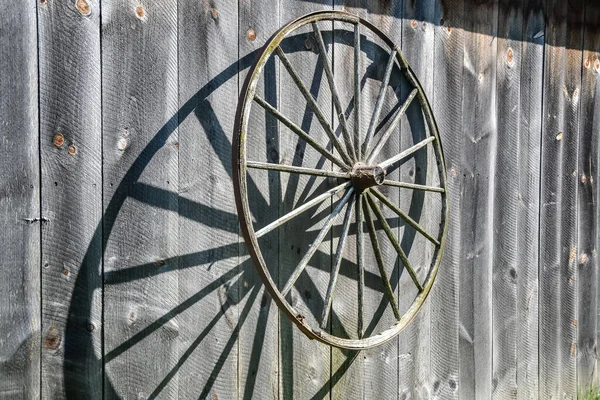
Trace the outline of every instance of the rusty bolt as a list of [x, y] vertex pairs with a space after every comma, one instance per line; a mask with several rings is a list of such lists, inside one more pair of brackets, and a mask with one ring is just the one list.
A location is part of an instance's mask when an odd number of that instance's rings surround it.
[[77, 151], [76, 147], [72, 144], [68, 147], [68, 153], [73, 156], [74, 155], [78, 152]]
[[248, 40], [253, 41], [256, 39], [256, 32], [251, 28], [250, 27], [247, 31], [247, 36]]
[[584, 67], [587, 69], [589, 69], [591, 65], [590, 59], [589, 58], [587, 59], [586, 60], [584, 64]]
[[65, 139], [63, 134], [62, 133], [58, 133], [54, 135], [53, 142], [55, 146], [61, 148], [64, 143]]
[[560, 132], [556, 135], [556, 140], [559, 141], [561, 141], [563, 138], [563, 134], [564, 133]]
[[510, 65], [513, 61], [513, 59], [514, 57], [512, 48], [509, 47], [507, 51], [507, 61]]
[[69, 270], [66, 268], [64, 268], [62, 272], [64, 276], [68, 276], [69, 274]]
[[587, 179], [585, 174], [582, 174], [581, 177], [581, 183], [585, 184]]
[[417, 21], [413, 19], [411, 22], [411, 24], [412, 28], [416, 29], [417, 27]]
[[140, 19], [143, 19], [145, 16], [145, 11], [142, 5], [138, 5], [135, 9], [136, 16]]
[[45, 263], [44, 264], [44, 268], [49, 268], [49, 263], [47, 262]]
[[579, 262], [581, 264], [585, 264], [588, 258], [588, 257], [587, 253], [583, 253], [580, 257]]
[[449, 25], [447, 28], [448, 33], [450, 33], [452, 29]]
[[92, 323], [88, 323], [86, 326], [86, 330], [89, 332], [93, 332], [95, 329], [95, 325]]
[[577, 321], [575, 318], [572, 322], [572, 325], [577, 326]]
[[91, 6], [88, 0], [76, 0], [76, 7], [81, 14], [85, 16], [89, 16], [91, 13]]
[[40, 0], [40, 2], [42, 5], [46, 5], [47, 1], [48, 0]]
[[215, 19], [215, 22], [218, 18], [219, 14], [217, 10], [215, 9], [217, 8], [212, 8], [211, 10], [211, 14], [214, 21]]

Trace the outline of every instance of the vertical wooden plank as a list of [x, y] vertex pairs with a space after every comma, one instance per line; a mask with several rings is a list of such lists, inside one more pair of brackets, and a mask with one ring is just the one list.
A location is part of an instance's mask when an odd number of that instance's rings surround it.
[[[409, 398], [431, 398], [430, 360], [431, 356], [430, 333], [430, 311], [431, 297], [425, 303], [415, 318], [399, 337], [399, 397], [405, 396]], [[430, 101], [434, 100], [434, 38], [435, 24], [440, 21], [435, 21], [435, 3], [404, 1], [403, 19], [402, 50]], [[432, 255], [425, 251], [418, 254], [423, 258], [422, 263], [429, 262]], [[403, 119], [402, 132], [409, 132], [410, 126], [408, 119]], [[426, 207], [430, 207], [431, 203], [425, 200]], [[428, 216], [424, 214], [423, 219], [427, 220]], [[436, 218], [432, 215], [432, 220]]]
[[[49, 221], [42, 226], [42, 262], [45, 267], [42, 272], [42, 398], [61, 398], [67, 395], [82, 398], [99, 398], [102, 394], [102, 366], [98, 356], [101, 352], [101, 308], [102, 302], [101, 279], [101, 249], [102, 181], [100, 51], [100, 10], [98, 2], [80, 0], [76, 2], [39, 2], [38, 11], [40, 105], [40, 132], [42, 196], [42, 217]], [[84, 290], [76, 290], [76, 282], [83, 282]]]
[[0, 91], [0, 169], [0, 241], [2, 248], [0, 255], [0, 297], [4, 300], [0, 305], [0, 382], [0, 397], [38, 398], [40, 394], [40, 249], [41, 238], [39, 162], [37, 52], [36, 1], [7, 3], [0, 15]]
[[[251, 291], [261, 289], [255, 301], [247, 300], [247, 320], [240, 330], [239, 339], [238, 372], [239, 376], [239, 397], [245, 399], [257, 398], [264, 399], [279, 399], [279, 315], [278, 308], [265, 290], [261, 280], [255, 270], [251, 260], [247, 260], [248, 268], [243, 277], [244, 284], [239, 286], [241, 300]], [[239, 55], [241, 59], [255, 60], [265, 42], [279, 27], [279, 0], [240, 2], [238, 31]], [[254, 104], [249, 123], [250, 130], [246, 146], [249, 159], [271, 163], [286, 162], [280, 159], [278, 120]], [[256, 187], [263, 190], [248, 192], [252, 203], [251, 212], [262, 222], [270, 222], [280, 216], [279, 209], [282, 199], [280, 184], [284, 177], [274, 171], [248, 171], [249, 176], [255, 184], [248, 187]], [[277, 57], [274, 53], [264, 69], [264, 77], [257, 87], [256, 93], [278, 109], [279, 95], [290, 96], [279, 91], [279, 63]], [[278, 281], [280, 243], [278, 231], [262, 239], [260, 243], [264, 258], [275, 282]], [[239, 88], [242, 87], [250, 63], [240, 64]], [[240, 254], [246, 254], [245, 247], [242, 239]]]
[[[238, 336], [248, 310], [240, 307], [239, 286], [244, 283], [242, 278], [237, 279], [240, 269], [238, 254], [238, 220], [232, 193], [231, 174], [231, 144], [238, 87], [238, 2], [222, 0], [210, 0], [194, 1], [180, 0], [178, 4], [179, 112], [179, 154], [180, 210], [179, 243], [180, 262], [179, 285], [179, 303], [187, 305], [178, 318], [180, 329], [179, 398], [238, 398]], [[253, 304], [256, 295], [246, 295], [248, 304]], [[245, 275], [255, 273], [247, 262]]]
[[[544, 33], [545, 23], [542, 1], [524, 3], [520, 62], [521, 66], [520, 100], [519, 171], [519, 198], [517, 215], [519, 228], [517, 232], [517, 257], [519, 264], [515, 269], [517, 284], [517, 313], [516, 360], [517, 398], [522, 399], [538, 398], [538, 289], [540, 186], [540, 163], [542, 120], [542, 102], [544, 59]], [[519, 61], [513, 53], [513, 63]]]
[[434, 76], [433, 110], [437, 121], [444, 149], [448, 179], [449, 201], [450, 205], [446, 246], [435, 284], [430, 295], [431, 309], [431, 370], [432, 398], [458, 398], [459, 376], [459, 269], [462, 263], [462, 248], [463, 232], [462, 213], [470, 213], [470, 209], [463, 211], [463, 193], [466, 177], [466, 161], [463, 155], [464, 138], [462, 131], [463, 76], [464, 32], [456, 27], [463, 23], [464, 1], [456, 1], [452, 7], [444, 8], [440, 2], [436, 2], [436, 14], [435, 21], [441, 21], [435, 32], [434, 62], [435, 66]]
[[540, 346], [539, 385], [542, 398], [576, 396], [577, 314], [577, 193], [579, 176], [577, 166], [581, 80], [583, 1], [566, 2], [551, 0], [546, 3], [548, 25], [546, 31], [544, 85], [544, 119], [542, 143], [540, 237]]
[[600, 101], [598, 97], [600, 66], [600, 7], [592, 2], [587, 0], [585, 11], [582, 79], [581, 90], [581, 117], [580, 122], [578, 166], [579, 177], [578, 214], [578, 278], [577, 282], [578, 304], [577, 326], [578, 330], [577, 365], [577, 381], [578, 393], [588, 393], [591, 388], [598, 389], [598, 357], [597, 353], [598, 339], [598, 302], [599, 290], [597, 248], [598, 238], [597, 223], [597, 199], [596, 184], [598, 165], [598, 135], [600, 131]]
[[[308, 339], [282, 312], [280, 316], [280, 398], [318, 398], [329, 397], [331, 352], [330, 347]], [[331, 116], [331, 99], [322, 65], [319, 61], [317, 45], [312, 33], [312, 29], [309, 25], [297, 31], [287, 43], [286, 53], [304, 83], [310, 90], [327, 119]], [[306, 271], [298, 280], [289, 297], [295, 307], [301, 308], [308, 318], [318, 317], [322, 310], [329, 275], [331, 238], [328, 237], [311, 261]], [[303, 216], [282, 227], [279, 234], [280, 252], [279, 284], [282, 288], [292, 272], [314, 239], [315, 235], [298, 235], [299, 228], [303, 231], [321, 229], [310, 216]], [[278, 91], [280, 111], [312, 135], [320, 143], [327, 143], [327, 138], [284, 67], [280, 67], [280, 84]], [[329, 168], [331, 163], [320, 164], [321, 156], [287, 130], [281, 128], [279, 141], [280, 159], [288, 164], [316, 168]], [[283, 214], [290, 211], [301, 198], [305, 198], [320, 187], [322, 180], [304, 176], [293, 177], [280, 174], [280, 184], [283, 200], [279, 211]], [[312, 2], [300, 2], [293, 0], [279, 0], [279, 24], [284, 25], [309, 12], [331, 8], [331, 0], [319, 0]], [[331, 59], [330, 28], [325, 24], [319, 24]], [[325, 202], [319, 211], [329, 210], [329, 204]]]
[[[177, 395], [177, 381], [168, 374], [178, 361], [177, 342], [180, 327], [175, 319], [166, 319], [156, 330], [151, 325], [171, 311], [178, 303], [177, 241], [178, 233], [178, 156], [176, 131], [159, 143], [155, 142], [166, 121], [172, 124], [177, 111], [177, 49], [176, 0], [148, 3], [129, 0], [111, 0], [102, 2], [102, 83], [104, 172], [105, 232], [105, 274], [120, 273], [121, 282], [106, 281], [104, 295], [104, 336], [105, 386], [109, 388], [106, 397], [154, 397], [159, 394], [172, 399]], [[143, 266], [152, 264], [162, 272], [149, 277], [147, 271], [140, 273]], [[152, 157], [143, 157], [148, 148], [155, 146]]]
[[459, 321], [460, 341], [459, 345], [460, 383], [459, 396], [466, 399], [491, 397], [492, 363], [492, 295], [492, 270], [493, 232], [491, 228], [495, 199], [492, 194], [496, 183], [495, 159], [497, 143], [497, 121], [495, 117], [496, 85], [496, 70], [498, 2], [493, 0], [484, 2], [465, 13], [463, 91], [463, 123], [462, 130], [464, 143], [463, 152], [465, 164], [462, 174], [464, 180], [462, 206], [461, 263], [459, 293], [460, 314]]
[[[342, 371], [341, 377], [332, 387], [331, 397], [336, 399], [357, 398], [395, 398], [398, 386], [398, 337], [382, 345], [357, 353], [332, 349], [332, 377]], [[361, 31], [361, 49], [362, 61], [358, 71], [361, 80], [360, 121], [359, 131], [363, 141], [369, 125], [388, 61], [390, 49], [363, 25]], [[334, 333], [340, 335], [346, 334], [357, 339], [358, 326], [357, 315], [358, 306], [356, 265], [356, 233], [350, 232], [344, 257], [349, 261], [346, 276], [339, 276], [333, 307], [340, 319], [331, 326]], [[379, 273], [368, 234], [365, 230], [364, 261], [365, 266], [364, 317], [365, 336], [371, 336], [393, 325], [394, 317], [379, 285]], [[348, 126], [352, 136], [354, 131], [354, 115], [357, 111], [354, 106], [354, 36], [353, 25], [338, 23], [335, 27], [334, 72], [343, 107], [347, 110]], [[397, 45], [401, 46], [402, 24], [401, 15], [403, 3], [359, 2], [344, 1], [338, 8], [357, 15], [373, 23], [394, 41]], [[398, 292], [397, 255], [387, 237], [382, 231], [378, 236], [386, 269], [397, 298]], [[400, 93], [399, 82], [400, 71], [396, 68], [386, 89], [386, 98], [378, 125], [399, 99], [394, 94], [394, 88]], [[391, 157], [400, 152], [399, 134], [394, 134], [388, 141], [377, 161]], [[393, 202], [398, 204], [398, 191], [389, 191]], [[386, 217], [397, 218], [390, 210], [381, 207]], [[399, 229], [394, 229], [397, 238]], [[396, 171], [393, 178], [398, 180]], [[376, 143], [377, 135], [371, 143]], [[334, 250], [338, 243], [334, 240]]]
[[[495, 200], [493, 210], [493, 218], [489, 223], [492, 227], [492, 262], [493, 284], [492, 288], [493, 326], [494, 330], [491, 344], [493, 349], [492, 374], [492, 394], [494, 399], [516, 398], [518, 390], [517, 383], [517, 340], [519, 321], [517, 317], [518, 287], [522, 266], [526, 268], [529, 263], [525, 260], [519, 260], [519, 228], [527, 230], [527, 226], [519, 225], [519, 211], [521, 204], [519, 171], [524, 171], [525, 176], [530, 170], [521, 169], [521, 155], [520, 130], [521, 108], [515, 105], [520, 101], [521, 77], [521, 43], [523, 18], [521, 5], [511, 7], [501, 3], [498, 16], [497, 79], [496, 107], [497, 131], [496, 146], [492, 149], [495, 160], [494, 170], [498, 172], [491, 190], [491, 195]], [[525, 155], [530, 150], [526, 146]]]

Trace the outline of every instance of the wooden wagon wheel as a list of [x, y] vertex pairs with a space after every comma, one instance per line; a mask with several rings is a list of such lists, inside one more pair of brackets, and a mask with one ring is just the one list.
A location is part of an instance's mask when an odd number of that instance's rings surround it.
[[[236, 116], [233, 146], [233, 167], [235, 196], [241, 227], [248, 250], [261, 277], [280, 309], [309, 337], [336, 347], [351, 349], [363, 349], [376, 346], [392, 338], [405, 328], [422, 306], [433, 284], [441, 258], [446, 232], [447, 211], [446, 180], [442, 148], [432, 110], [418, 81], [402, 53], [388, 37], [370, 23], [354, 15], [343, 12], [327, 11], [309, 14], [286, 25], [268, 40], [248, 74], [241, 92]], [[335, 82], [331, 64], [319, 25], [334, 22], [352, 24], [354, 28], [354, 74], [348, 80], [354, 79], [354, 107], [359, 110], [361, 93], [359, 70], [362, 55], [361, 44], [362, 30], [366, 28], [389, 47], [389, 57], [367, 132], [360, 132], [357, 111], [354, 132], [350, 133]], [[293, 210], [256, 229], [251, 213], [248, 192], [248, 174], [250, 170], [268, 170], [288, 174], [299, 174], [333, 178], [335, 186], [296, 206]], [[277, 285], [269, 272], [258, 239], [280, 227], [312, 208], [337, 197], [342, 199], [334, 203], [318, 235], [284, 285]], [[247, 149], [250, 109], [255, 106], [271, 115], [318, 153], [331, 164], [332, 168], [310, 168], [248, 159]], [[319, 324], [313, 326], [285, 299], [321, 243], [329, 232], [337, 217], [344, 215], [341, 232], [329, 278], [329, 283]], [[265, 64], [274, 53], [279, 58], [282, 73], [289, 74], [327, 135], [329, 143], [320, 143], [311, 133], [305, 131], [257, 93], [257, 83], [264, 75]], [[330, 90], [335, 112], [339, 119], [339, 130], [333, 129], [308, 88], [304, 84], [293, 64], [280, 45], [285, 38], [305, 25], [310, 26]], [[344, 248], [347, 244], [350, 221], [353, 216], [359, 223], [356, 230], [357, 282], [358, 309], [356, 313], [358, 330], [356, 338], [336, 336], [326, 331]], [[364, 337], [363, 325], [364, 281], [365, 267], [364, 255], [366, 243], [370, 241], [383, 284], [384, 294], [392, 309], [396, 320], [390, 328], [369, 337]], [[406, 190], [433, 192], [441, 197], [440, 224], [438, 234], [432, 235], [378, 189], [381, 185]], [[433, 244], [435, 249], [424, 280], [420, 281], [382, 211], [380, 205], [384, 205]], [[418, 292], [409, 308], [402, 314], [399, 309], [385, 268], [377, 229], [382, 229], [394, 248], [404, 268], [409, 274]], [[395, 155], [382, 160], [380, 154], [415, 97], [418, 101], [427, 130], [426, 137]], [[437, 186], [391, 180], [386, 175], [389, 169], [427, 147], [432, 147], [439, 181]], [[412, 88], [406, 100], [398, 104], [390, 122], [384, 132], [377, 131], [387, 86], [394, 68], [399, 69]]]

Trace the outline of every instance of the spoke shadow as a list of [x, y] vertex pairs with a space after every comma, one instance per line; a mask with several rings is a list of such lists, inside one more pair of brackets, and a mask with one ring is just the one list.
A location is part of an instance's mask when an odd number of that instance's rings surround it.
[[[255, 284], [240, 290], [245, 275], [255, 273], [249, 260], [242, 262], [148, 325], [129, 339], [100, 357], [95, 354], [92, 337], [101, 333], [88, 330], [94, 291], [104, 289], [89, 284], [98, 280], [88, 278], [102, 272], [104, 252], [124, 202], [130, 197], [151, 207], [177, 212], [179, 217], [189, 219], [211, 228], [233, 233], [238, 232], [238, 216], [188, 199], [183, 196], [139, 181], [144, 169], [183, 120], [194, 114], [209, 135], [210, 143], [228, 175], [232, 174], [231, 151], [232, 147], [212, 107], [209, 96], [231, 79], [237, 79], [239, 73], [247, 69], [258, 54], [259, 49], [243, 57], [225, 69], [205, 85], [172, 116], [150, 141], [126, 172], [107, 205], [101, 221], [97, 226], [78, 272], [69, 309], [65, 335], [64, 373], [66, 396], [73, 399], [89, 398], [98, 394], [88, 392], [87, 382], [104, 380], [103, 397], [119, 398], [109, 376], [104, 376], [104, 365], [116, 359], [141, 342], [165, 324], [224, 285], [233, 281], [228, 291], [246, 293], [235, 301], [225, 303], [222, 308], [202, 330], [151, 394], [150, 399], [158, 396], [176, 374], [229, 308], [237, 306], [243, 300], [247, 301], [239, 313], [239, 319], [218, 360], [200, 394], [200, 399], [208, 396], [222, 368], [238, 340], [238, 335], [259, 295], [262, 285]], [[116, 285], [154, 276], [171, 271], [209, 264], [239, 256], [239, 244], [235, 242], [184, 255], [118, 270], [104, 272], [102, 277], [103, 285]], [[250, 179], [247, 188], [261, 208], [275, 210], [280, 201], [287, 201], [294, 198], [297, 192], [298, 181], [291, 180], [283, 192], [285, 198], [279, 199], [281, 191], [270, 191], [271, 200], [258, 195], [260, 191], [256, 183]], [[253, 340], [249, 368], [258, 363], [263, 350], [265, 333], [272, 301], [265, 293], [259, 300], [265, 303]], [[348, 359], [331, 376], [318, 397], [323, 398], [356, 359], [358, 352], [344, 351]], [[243, 392], [243, 398], [252, 398], [256, 384], [256, 376], [248, 372]], [[343, 260], [340, 274], [357, 279], [355, 265], [348, 260]], [[304, 272], [297, 283], [318, 294], [313, 278]], [[365, 279], [366, 286], [378, 290], [382, 290], [380, 278], [375, 274], [367, 273]], [[294, 39], [301, 47], [286, 47], [286, 51], [303, 51], [306, 33]], [[318, 90], [322, 76], [322, 72], [316, 72], [310, 90]], [[313, 114], [305, 109], [302, 127], [311, 126]], [[396, 267], [391, 276], [394, 290], [402, 271]], [[382, 300], [376, 315], [381, 315], [388, 305], [387, 300]], [[414, 219], [419, 217], [421, 208], [417, 205], [409, 213]], [[375, 328], [377, 318], [373, 319], [365, 331], [370, 334]], [[341, 326], [340, 318], [332, 311], [331, 317], [336, 325]], [[402, 239], [407, 252], [412, 245], [412, 239]], [[287, 336], [292, 337], [289, 329], [282, 326], [280, 335]], [[299, 195], [301, 200], [308, 198], [310, 190], [306, 189]], [[396, 227], [403, 222], [392, 218], [389, 225]], [[280, 359], [293, 360], [293, 354], [281, 354]], [[372, 67], [365, 72], [375, 78], [376, 68]], [[316, 298], [313, 304], [323, 306], [324, 298]], [[333, 237], [339, 237], [340, 232], [338, 228], [332, 230]], [[302, 158], [294, 159], [294, 165], [302, 165]], [[290, 383], [284, 380], [284, 389], [289, 391]], [[304, 154], [299, 144], [295, 154]], [[315, 316], [319, 315], [320, 307], [314, 307]], [[317, 183], [313, 179], [309, 184], [311, 188]], [[316, 254], [317, 258], [329, 255]], [[323, 35], [329, 39], [332, 35]]]

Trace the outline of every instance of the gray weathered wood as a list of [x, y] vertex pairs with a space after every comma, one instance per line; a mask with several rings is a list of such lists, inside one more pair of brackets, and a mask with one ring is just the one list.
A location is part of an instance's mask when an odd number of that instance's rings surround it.
[[[178, 261], [175, 257], [178, 250], [178, 165], [177, 133], [173, 118], [177, 115], [177, 26], [176, 0], [133, 6], [127, 1], [114, 0], [102, 2], [102, 121], [105, 217], [104, 222], [104, 274], [121, 273], [125, 282], [106, 282], [104, 288], [104, 334], [105, 384], [107, 397], [161, 396], [174, 397], [178, 390], [177, 380], [170, 373], [178, 362], [179, 321], [169, 317], [155, 330], [153, 324], [167, 315], [178, 305]], [[146, 278], [147, 271], [139, 273], [147, 264], [162, 269], [161, 273]], [[162, 130], [166, 123], [171, 130], [168, 136]]]
[[[517, 249], [516, 255], [518, 262], [516, 269], [517, 298], [516, 373], [517, 397], [521, 399], [538, 398], [538, 282], [539, 222], [541, 129], [542, 125], [542, 101], [544, 58], [544, 25], [543, 10], [539, 3], [523, 14], [522, 40], [520, 56], [513, 53], [513, 62], [521, 63], [520, 94], [519, 177]], [[507, 50], [505, 56], [510, 58]], [[497, 383], [500, 385], [500, 376]]]
[[38, 79], [36, 8], [36, 1], [7, 3], [0, 15], [0, 96], [0, 211], [0, 291], [0, 385], [0, 397], [29, 398], [39, 398], [40, 392], [40, 242], [41, 236], [40, 203], [38, 115]]
[[41, 397], [46, 398], [61, 398], [67, 395], [80, 398], [100, 398], [102, 394], [102, 365], [101, 360], [102, 322], [102, 242], [102, 148], [101, 143], [100, 8], [97, 2], [81, 0], [75, 2], [38, 2], [41, 173], [42, 191], [42, 217], [48, 220], [42, 227], [42, 262], [45, 267], [42, 271], [42, 373]]
[[519, 210], [521, 206], [520, 183], [520, 172], [524, 175], [535, 173], [531, 170], [520, 168], [521, 162], [520, 130], [521, 108], [514, 105], [520, 102], [521, 68], [522, 62], [521, 45], [523, 19], [522, 10], [518, 8], [510, 9], [500, 6], [498, 18], [497, 73], [496, 113], [497, 127], [497, 137], [494, 152], [493, 168], [497, 173], [490, 194], [494, 200], [492, 227], [498, 227], [492, 231], [493, 315], [493, 326], [492, 395], [494, 399], [514, 398], [518, 395], [517, 374], [517, 340], [520, 319], [516, 318], [518, 302], [518, 284], [522, 270], [528, 266], [528, 260], [520, 260], [518, 236], [519, 228], [524, 229], [519, 223]]
[[[261, 290], [255, 301], [246, 300], [250, 311], [246, 321], [240, 330], [238, 348], [239, 397], [243, 399], [259, 398], [264, 399], [277, 399], [279, 395], [279, 348], [278, 344], [279, 316], [278, 308], [267, 293], [251, 261], [247, 260], [243, 280], [244, 284], [239, 286], [239, 298], [243, 299], [250, 290]], [[241, 58], [250, 56], [250, 62], [255, 59], [264, 43], [279, 27], [279, 0], [271, 0], [258, 3], [252, 2], [240, 2], [238, 32], [239, 54]], [[255, 103], [251, 112], [247, 145], [247, 155], [263, 162], [279, 163], [279, 130], [287, 129], [282, 125], [278, 130], [277, 120]], [[288, 172], [280, 173], [273, 171], [248, 171], [249, 176], [255, 183], [258, 190], [249, 193], [252, 211], [262, 226], [282, 215], [279, 211], [281, 202], [280, 177], [289, 176]], [[281, 73], [277, 56], [273, 54], [270, 62], [265, 66], [263, 78], [258, 85], [256, 93], [277, 109], [281, 92], [278, 83], [280, 75], [288, 72], [281, 67]], [[280, 242], [277, 230], [259, 241], [265, 260], [276, 283], [278, 279]], [[240, 66], [239, 86], [241, 90], [249, 63]], [[245, 246], [242, 239], [240, 247], [240, 254], [246, 254]], [[289, 131], [281, 134], [292, 134]]]
[[[257, 300], [255, 291], [245, 297], [246, 303], [241, 303], [239, 285], [243, 285], [247, 273], [253, 273], [250, 263], [241, 265], [238, 256], [238, 224], [231, 187], [231, 145], [238, 88], [238, 7], [234, 1], [190, 1], [178, 0], [179, 125], [179, 187], [180, 196], [179, 249], [180, 261], [179, 284], [179, 304], [190, 304], [189, 308], [178, 317], [180, 358], [183, 363], [179, 372], [178, 396], [184, 398], [238, 398], [238, 337], [244, 322], [243, 314]], [[242, 268], [248, 269], [240, 278]]]
[[577, 292], [578, 298], [577, 337], [577, 387], [579, 393], [587, 393], [590, 388], [598, 388], [598, 356], [597, 352], [599, 328], [598, 321], [599, 278], [597, 253], [598, 239], [597, 193], [598, 149], [598, 137], [600, 133], [600, 106], [598, 96], [600, 85], [598, 79], [600, 68], [600, 26], [595, 26], [600, 19], [600, 8], [594, 6], [588, 1], [585, 11], [585, 20], [583, 48], [583, 64], [580, 100], [581, 104], [578, 164], [579, 179], [578, 206], [578, 267]]
[[431, 396], [439, 398], [458, 398], [459, 388], [459, 275], [463, 254], [461, 244], [465, 233], [462, 219], [463, 209], [463, 192], [466, 176], [466, 161], [463, 157], [462, 107], [463, 96], [469, 96], [468, 92], [463, 95], [463, 74], [464, 32], [456, 27], [468, 11], [464, 8], [464, 1], [458, 1], [451, 7], [442, 10], [441, 3], [436, 3], [436, 21], [443, 20], [443, 24], [436, 27], [435, 34], [434, 61], [435, 66], [434, 79], [433, 109], [439, 128], [444, 150], [448, 180], [449, 216], [446, 246], [436, 281], [431, 293]]
[[[425, 303], [415, 318], [399, 337], [399, 370], [398, 389], [400, 396], [405, 395], [415, 398], [427, 398], [431, 396], [432, 383], [430, 377], [431, 356], [430, 331], [430, 311], [431, 297]], [[435, 16], [435, 2], [418, 2], [404, 1], [403, 17], [402, 50], [429, 99], [433, 101], [434, 65], [434, 35], [435, 25], [431, 22]], [[439, 194], [430, 197], [426, 196], [422, 197], [424, 211], [421, 215], [423, 224], [428, 228], [432, 228], [439, 223], [439, 216], [433, 214], [429, 220], [428, 209], [436, 202], [430, 198], [439, 199]], [[407, 118], [403, 119], [401, 127], [403, 132], [412, 132], [408, 117], [415, 119], [419, 111], [408, 109]], [[423, 263], [428, 263], [432, 256], [431, 249], [421, 245], [421, 251], [414, 251], [416, 257], [420, 257]], [[422, 179], [433, 172], [425, 170], [418, 176]], [[417, 192], [413, 191], [412, 196], [419, 198]], [[399, 301], [404, 300], [399, 290]]]
[[498, 1], [483, 1], [478, 7], [464, 9], [470, 16], [465, 19], [462, 123], [464, 167], [457, 174], [463, 178], [462, 192], [470, 194], [462, 198], [460, 215], [462, 232], [460, 241], [461, 252], [460, 282], [459, 287], [460, 377], [459, 394], [461, 398], [491, 398], [492, 362], [492, 283], [493, 221], [491, 217], [497, 198], [490, 192], [496, 183], [497, 174], [494, 156], [497, 152], [497, 120], [495, 116], [497, 42], [494, 38], [497, 32], [498, 12]]
[[[280, 398], [310, 398], [328, 395], [330, 387], [329, 383], [331, 352], [329, 347], [307, 339], [283, 314], [279, 312], [280, 330]], [[331, 124], [332, 104], [329, 86], [319, 57], [317, 43], [314, 39], [312, 26], [308, 25], [295, 33], [296, 38], [291, 38], [283, 48], [304, 83]], [[302, 274], [288, 297], [297, 310], [309, 320], [313, 326], [318, 326], [326, 293], [330, 268], [331, 235], [329, 234], [311, 261], [306, 271]], [[281, 227], [279, 235], [279, 284], [281, 289], [308, 249], [324, 221], [307, 215]], [[311, 132], [311, 136], [323, 144], [328, 144], [329, 140], [309, 106], [302, 99], [301, 93], [284, 67], [279, 66], [280, 84], [278, 88], [280, 110], [304, 129]], [[325, 190], [324, 179], [280, 174], [282, 201], [280, 209], [281, 215]], [[281, 161], [293, 165], [315, 168], [331, 169], [331, 164], [304, 142], [290, 135], [284, 127], [280, 126], [279, 156]], [[280, 0], [279, 5], [279, 24], [283, 25], [311, 11], [331, 9], [331, 1], [300, 2], [289, 0]], [[331, 52], [329, 27], [321, 23], [320, 27], [326, 47]], [[331, 201], [327, 201], [315, 210], [315, 214], [323, 215], [330, 210]], [[303, 232], [309, 230], [315, 234], [298, 235], [299, 230]]]
[[583, 1], [566, 3], [561, 1], [547, 1], [548, 23], [545, 33], [544, 101], [541, 163], [540, 224], [540, 262], [539, 375], [540, 398], [574, 396], [576, 392], [577, 318], [577, 193], [579, 178], [577, 168], [582, 58], [582, 27], [576, 22], [583, 20]]

